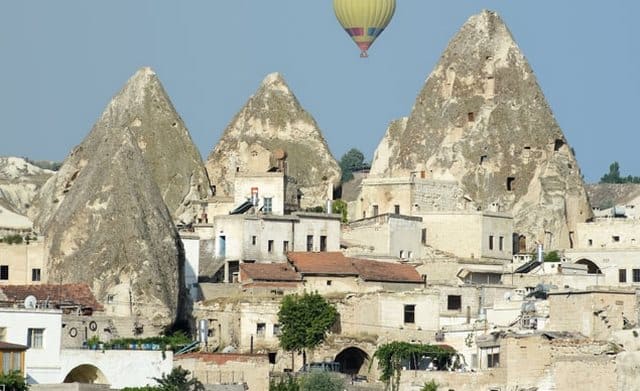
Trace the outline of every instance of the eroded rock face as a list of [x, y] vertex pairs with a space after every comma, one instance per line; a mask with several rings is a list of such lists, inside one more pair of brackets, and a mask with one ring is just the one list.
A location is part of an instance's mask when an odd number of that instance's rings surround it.
[[391, 127], [388, 139], [384, 138], [371, 170], [383, 176], [409, 176], [409, 172], [424, 171], [430, 179], [457, 179], [474, 203], [485, 209], [496, 202], [502, 210], [513, 212], [517, 233], [526, 236], [529, 249], [537, 240], [552, 248], [569, 246], [569, 237], [577, 222], [583, 222], [592, 215], [575, 157], [553, 115], [530, 67], [501, 18], [494, 12], [485, 11], [469, 19], [452, 40], [418, 96], [404, 131]]
[[103, 304], [109, 295], [115, 295], [116, 312], [122, 315], [138, 315], [159, 327], [167, 326], [176, 320], [181, 308], [183, 249], [173, 222], [176, 215], [188, 205], [189, 197], [204, 197], [208, 188], [208, 179], [186, 129], [170, 103], [155, 74], [149, 68], [143, 68], [135, 74], [109, 104], [87, 137], [72, 151], [56, 174], [50, 178], [40, 192], [35, 219], [36, 227], [45, 234], [50, 282], [87, 282], [96, 296]]
[[[175, 109], [156, 74], [149, 68], [142, 68], [132, 76], [107, 106], [94, 128], [129, 129], [149, 168], [149, 172], [161, 191], [162, 196], [175, 221], [191, 222], [195, 216], [190, 203], [198, 199], [206, 198], [210, 190], [207, 174], [198, 151], [193, 143], [185, 125]], [[37, 203], [38, 210], [35, 222], [38, 227], [46, 227], [47, 222], [65, 196], [67, 188], [74, 184], [76, 172], [90, 159], [95, 151], [83, 148], [74, 150], [76, 164], [74, 171], [60, 172], [46, 184], [46, 188]]]
[[95, 295], [103, 304], [109, 294], [114, 294], [117, 303], [128, 304], [131, 295], [133, 314], [151, 320], [155, 326], [166, 326], [175, 321], [178, 311], [180, 292], [180, 272], [184, 256], [171, 216], [153, 179], [134, 135], [126, 128], [96, 127], [84, 141], [65, 161], [60, 172], [66, 176], [70, 173], [75, 178], [66, 189], [64, 198], [59, 201], [59, 206], [49, 220], [45, 234], [45, 243], [48, 254], [49, 281], [66, 283], [83, 282], [90, 284]]
[[301, 202], [302, 208], [324, 205], [329, 184], [338, 185], [341, 173], [338, 164], [331, 154], [318, 126], [313, 118], [300, 105], [280, 74], [275, 73], [267, 76], [257, 91], [226, 128], [221, 139], [210, 154], [206, 166], [211, 183], [216, 187], [217, 195], [232, 196], [235, 173], [265, 172], [274, 165], [274, 154], [278, 150], [283, 150], [287, 156], [287, 174], [295, 178], [303, 195]]

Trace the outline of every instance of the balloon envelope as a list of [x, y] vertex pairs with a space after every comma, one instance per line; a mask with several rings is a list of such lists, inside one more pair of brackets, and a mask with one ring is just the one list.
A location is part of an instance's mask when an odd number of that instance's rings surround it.
[[341, 25], [358, 46], [361, 50], [361, 57], [367, 57], [367, 51], [371, 45], [387, 26], [394, 15], [396, 4], [396, 0], [334, 0], [333, 5], [336, 16]]

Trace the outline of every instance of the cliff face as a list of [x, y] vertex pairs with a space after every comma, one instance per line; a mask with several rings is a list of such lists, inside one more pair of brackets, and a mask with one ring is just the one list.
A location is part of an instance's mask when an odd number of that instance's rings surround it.
[[[191, 201], [207, 197], [209, 190], [209, 184], [207, 175], [199, 153], [193, 142], [185, 125], [175, 109], [156, 74], [149, 68], [142, 68], [131, 77], [115, 97], [110, 102], [93, 128], [129, 129], [149, 169], [149, 173], [160, 189], [162, 197], [175, 221], [191, 222], [194, 217]], [[66, 194], [65, 188], [74, 181], [74, 171], [67, 172], [61, 171], [46, 184], [37, 203], [38, 209], [34, 216], [36, 225], [41, 228], [46, 227], [48, 221]], [[95, 151], [84, 148], [76, 151], [75, 159], [80, 167], [87, 161]]]
[[383, 176], [408, 176], [411, 171], [426, 171], [428, 178], [457, 180], [475, 204], [485, 209], [496, 202], [502, 210], [513, 212], [517, 233], [527, 237], [527, 245], [531, 248], [536, 240], [554, 248], [569, 245], [569, 237], [577, 222], [583, 222], [592, 215], [575, 157], [553, 115], [530, 67], [501, 18], [493, 12], [485, 11], [470, 18], [451, 41], [418, 96], [405, 128], [395, 137], [393, 125], [376, 153], [371, 171]]
[[45, 236], [50, 282], [85, 282], [90, 284], [97, 298], [104, 302], [108, 295], [115, 295], [115, 303], [130, 303], [134, 312], [161, 328], [173, 322], [179, 313], [183, 291], [181, 273], [184, 255], [171, 213], [180, 210], [189, 194], [200, 196], [199, 190], [206, 192], [208, 185], [202, 166], [197, 164], [198, 153], [191, 154], [189, 136], [169, 102], [156, 77], [148, 68], [136, 73], [110, 103], [88, 136], [68, 156], [60, 169], [41, 190], [36, 219], [37, 226]]
[[314, 119], [302, 107], [281, 76], [276, 73], [267, 76], [254, 94], [226, 128], [221, 139], [210, 154], [206, 166], [211, 183], [215, 186], [218, 195], [233, 196], [233, 183], [236, 173], [265, 172], [273, 165], [274, 152], [280, 149], [286, 153], [287, 174], [296, 179], [302, 193], [301, 206], [305, 208], [325, 204], [328, 184], [338, 185], [341, 173], [338, 164], [331, 154], [319, 128]]

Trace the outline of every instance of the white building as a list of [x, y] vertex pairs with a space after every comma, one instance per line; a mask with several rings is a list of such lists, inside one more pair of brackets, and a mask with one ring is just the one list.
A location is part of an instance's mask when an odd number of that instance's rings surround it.
[[58, 310], [48, 309], [0, 308], [0, 338], [5, 342], [19, 344], [28, 346], [25, 356], [25, 372], [29, 383], [59, 383], [61, 364], [60, 358], [61, 344], [61, 320], [62, 312]]

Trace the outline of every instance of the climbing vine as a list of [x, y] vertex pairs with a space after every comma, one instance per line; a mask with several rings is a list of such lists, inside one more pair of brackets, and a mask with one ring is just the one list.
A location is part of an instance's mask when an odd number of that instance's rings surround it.
[[381, 371], [380, 379], [386, 383], [386, 390], [399, 391], [400, 378], [403, 366], [407, 361], [412, 361], [417, 363], [423, 356], [429, 356], [437, 363], [439, 368], [443, 368], [452, 357], [458, 353], [450, 348], [434, 345], [424, 344], [413, 344], [405, 342], [394, 341], [380, 346], [373, 355], [378, 361], [378, 367]]

